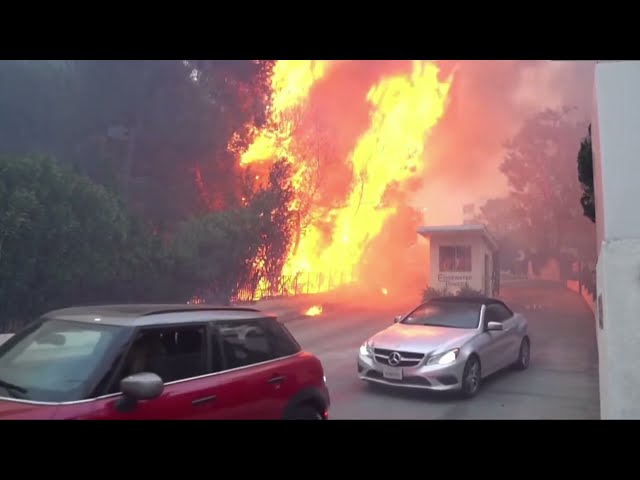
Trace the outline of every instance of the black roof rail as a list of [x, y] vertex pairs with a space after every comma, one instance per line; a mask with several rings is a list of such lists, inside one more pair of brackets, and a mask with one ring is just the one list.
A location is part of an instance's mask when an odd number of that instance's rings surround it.
[[198, 306], [190, 307], [186, 306], [184, 307], [180, 307], [154, 310], [146, 312], [141, 316], [157, 315], [161, 314], [178, 313], [197, 311], [205, 312], [208, 311], [233, 311], [256, 312], [261, 312], [258, 309], [249, 307], [235, 307], [231, 306], [227, 307], [216, 307], [212, 306], [206, 307]]

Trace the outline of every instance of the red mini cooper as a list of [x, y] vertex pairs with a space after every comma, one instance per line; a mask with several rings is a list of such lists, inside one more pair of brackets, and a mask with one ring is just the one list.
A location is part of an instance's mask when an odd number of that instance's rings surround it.
[[21, 331], [0, 346], [0, 419], [308, 419], [327, 420], [330, 402], [322, 365], [314, 355], [303, 351], [287, 329], [272, 316], [247, 308], [170, 305], [117, 305], [113, 306], [78, 307], [50, 312]]

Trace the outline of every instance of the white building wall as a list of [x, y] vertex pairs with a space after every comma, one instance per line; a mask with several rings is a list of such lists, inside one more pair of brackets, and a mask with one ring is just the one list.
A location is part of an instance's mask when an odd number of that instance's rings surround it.
[[640, 61], [599, 63], [595, 70], [593, 119], [592, 126], [598, 246], [596, 315], [599, 359], [601, 418], [606, 419], [640, 419], [640, 370], [637, 365], [640, 348], [640, 219], [636, 211], [636, 200], [640, 194]]

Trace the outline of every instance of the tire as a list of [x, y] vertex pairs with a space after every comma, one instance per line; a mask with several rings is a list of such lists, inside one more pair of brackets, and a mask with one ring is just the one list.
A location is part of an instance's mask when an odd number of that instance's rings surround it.
[[530, 341], [528, 337], [524, 337], [521, 343], [519, 351], [519, 355], [517, 360], [514, 364], [514, 368], [518, 370], [525, 370], [529, 367], [530, 361]]
[[467, 361], [464, 368], [462, 382], [461, 395], [465, 398], [469, 398], [473, 397], [478, 393], [480, 386], [482, 377], [481, 374], [481, 367], [480, 362], [477, 356], [472, 355]]
[[295, 407], [287, 417], [287, 420], [323, 420], [323, 416], [315, 407], [305, 404]]

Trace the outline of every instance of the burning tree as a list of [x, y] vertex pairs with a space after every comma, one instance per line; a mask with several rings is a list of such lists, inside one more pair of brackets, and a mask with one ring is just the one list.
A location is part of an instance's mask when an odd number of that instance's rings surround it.
[[[240, 166], [256, 173], [256, 179], [266, 179], [265, 173], [276, 160], [283, 160], [290, 165], [292, 194], [290, 209], [294, 218], [293, 225], [294, 233], [281, 270], [283, 274], [294, 277], [304, 274], [323, 274], [341, 269], [340, 282], [349, 282], [371, 241], [379, 235], [388, 219], [397, 214], [404, 201], [403, 196], [389, 193], [412, 189], [425, 168], [425, 142], [429, 133], [444, 113], [451, 79], [440, 81], [437, 66], [428, 62], [414, 62], [410, 73], [390, 75], [373, 84], [352, 104], [368, 109], [367, 124], [362, 125], [359, 137], [352, 139], [351, 150], [342, 154], [333, 151], [331, 137], [336, 132], [325, 110], [321, 115], [316, 107], [325, 104], [314, 89], [335, 65], [322, 61], [280, 61], [275, 64], [270, 82], [272, 92], [268, 120], [263, 128], [257, 128], [253, 143], [246, 149], [236, 150]], [[344, 118], [345, 105], [340, 104], [340, 115]], [[313, 289], [328, 289], [329, 283]]]
[[264, 188], [260, 188], [253, 196], [250, 201], [249, 207], [256, 221], [256, 226], [258, 230], [259, 245], [255, 256], [252, 262], [253, 267], [252, 274], [249, 284], [253, 293], [261, 282], [271, 295], [278, 295], [282, 270], [295, 233], [299, 226], [298, 222], [299, 216], [297, 211], [291, 208], [294, 197], [294, 193], [291, 183], [291, 166], [284, 160], [280, 160], [273, 165], [270, 171], [268, 185]]
[[290, 168], [285, 162], [280, 161], [272, 166], [267, 184], [260, 187], [252, 187], [253, 182], [248, 180], [247, 188], [254, 188], [250, 196], [245, 197], [245, 204], [236, 208], [211, 213], [183, 222], [178, 228], [172, 240], [171, 251], [176, 263], [176, 271], [181, 284], [189, 285], [190, 290], [198, 297], [217, 303], [225, 303], [235, 299], [251, 300], [259, 284], [276, 285], [293, 235], [294, 213], [289, 208], [292, 197]]

